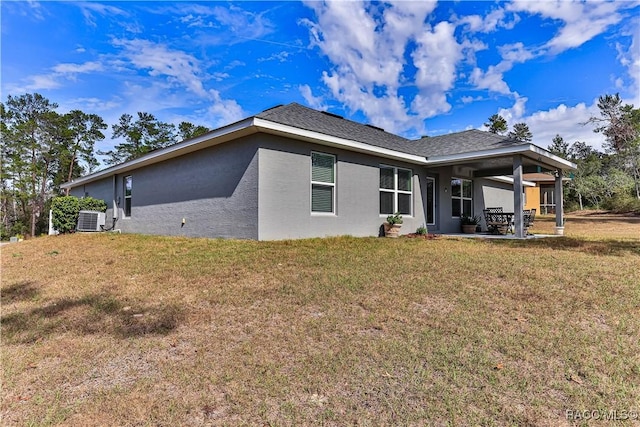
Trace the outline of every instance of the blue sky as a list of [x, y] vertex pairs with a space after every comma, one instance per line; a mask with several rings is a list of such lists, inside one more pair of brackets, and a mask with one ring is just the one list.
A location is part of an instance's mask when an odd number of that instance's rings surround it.
[[[412, 138], [480, 127], [494, 113], [502, 114], [510, 124], [526, 121], [534, 135], [534, 142], [546, 148], [557, 133], [570, 142], [581, 140], [601, 148], [602, 138], [582, 123], [597, 112], [597, 96], [618, 92], [626, 102], [640, 105], [640, 1], [540, 1], [373, 2], [348, 1], [208, 2], [107, 2], [1, 1], [1, 87], [3, 103], [8, 95], [38, 92], [60, 105], [60, 112], [77, 109], [100, 115], [111, 125], [124, 113], [149, 112], [164, 121], [175, 123], [186, 120], [213, 128], [228, 124], [278, 104], [293, 102], [329, 111]], [[115, 143], [109, 130], [99, 149], [109, 149]]]

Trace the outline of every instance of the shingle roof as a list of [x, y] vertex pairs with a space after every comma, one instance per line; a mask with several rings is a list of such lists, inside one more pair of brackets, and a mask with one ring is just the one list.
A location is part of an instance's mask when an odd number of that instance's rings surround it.
[[428, 157], [435, 156], [443, 156], [508, 147], [529, 144], [524, 142], [512, 139], [508, 137], [474, 129], [460, 132], [433, 137], [426, 137], [416, 141], [415, 142], [422, 154]]
[[416, 140], [407, 139], [372, 126], [366, 125], [342, 118], [331, 113], [323, 112], [308, 108], [296, 103], [291, 103], [266, 110], [256, 115], [257, 118], [337, 137], [361, 142], [375, 146], [426, 157], [458, 154], [477, 151], [487, 150], [509, 146], [521, 145], [524, 143], [506, 137], [478, 130], [471, 130], [433, 137], [427, 137]]
[[366, 125], [345, 119], [332, 113], [323, 112], [308, 108], [296, 103], [278, 106], [264, 111], [255, 117], [266, 120], [328, 135], [369, 144], [375, 146], [417, 155], [423, 155], [413, 141], [372, 126]]

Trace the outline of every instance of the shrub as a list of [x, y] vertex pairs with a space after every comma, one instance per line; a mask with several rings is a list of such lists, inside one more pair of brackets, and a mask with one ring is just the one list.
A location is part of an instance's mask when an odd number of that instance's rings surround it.
[[478, 216], [462, 216], [461, 219], [461, 224], [464, 225], [478, 225], [482, 219]]
[[603, 203], [603, 207], [616, 213], [640, 213], [640, 200], [628, 194], [622, 193], [624, 194], [617, 194], [612, 197], [608, 199]]
[[428, 230], [426, 226], [425, 225], [421, 225], [423, 226], [418, 227], [416, 231], [416, 234], [421, 235], [426, 235], [428, 234]]
[[93, 211], [106, 212], [107, 206], [103, 200], [90, 197], [85, 197], [80, 199], [79, 200], [79, 210], [89, 210]]
[[75, 230], [80, 210], [90, 210], [106, 212], [106, 203], [102, 200], [87, 197], [80, 199], [74, 196], [63, 196], [52, 199], [51, 207], [53, 214], [52, 222], [54, 227], [58, 232], [63, 234], [72, 232]]
[[391, 225], [393, 225], [398, 224], [398, 225], [403, 223], [403, 219], [401, 214], [397, 212], [396, 213], [388, 216], [387, 219], [387, 223]]

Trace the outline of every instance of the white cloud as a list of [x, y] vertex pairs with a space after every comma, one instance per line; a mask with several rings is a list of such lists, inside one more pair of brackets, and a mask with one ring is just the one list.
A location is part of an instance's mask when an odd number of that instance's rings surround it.
[[525, 48], [522, 42], [516, 42], [518, 43], [502, 45], [498, 47], [498, 51], [499, 51], [504, 61], [512, 64], [517, 63], [521, 63], [525, 62], [530, 59], [534, 58], [534, 54], [532, 52]]
[[412, 110], [424, 118], [432, 117], [439, 113], [448, 112], [451, 107], [446, 98], [446, 92], [453, 88], [456, 78], [456, 64], [463, 59], [462, 46], [457, 43], [454, 34], [455, 27], [447, 22], [440, 22], [430, 31], [426, 31], [417, 37], [417, 48], [411, 55], [413, 59], [413, 64], [418, 70], [416, 74], [415, 81], [419, 91], [412, 103]]
[[[189, 103], [182, 99], [171, 100], [171, 96], [179, 96], [170, 90], [183, 87], [197, 97], [197, 102], [206, 102], [211, 104], [207, 109], [206, 118], [211, 125], [216, 126], [226, 125], [243, 117], [244, 112], [235, 100], [222, 98], [220, 92], [214, 89], [206, 89], [204, 83], [211, 77], [218, 81], [229, 75], [225, 73], [215, 73], [210, 76], [202, 70], [200, 62], [196, 57], [183, 51], [171, 48], [163, 44], [140, 39], [129, 40], [115, 39], [112, 44], [123, 49], [121, 61], [124, 61], [124, 66], [132, 66], [138, 71], [144, 70], [152, 77], [163, 77], [164, 80], [153, 80], [152, 84], [156, 93], [147, 93], [145, 97], [160, 101], [168, 108], [173, 108]], [[159, 106], [155, 105], [150, 111], [157, 110]]]
[[[432, 27], [424, 21], [435, 8], [435, 3], [425, 2], [396, 2], [385, 6], [357, 1], [345, 2], [307, 2], [307, 6], [314, 10], [317, 18], [315, 22], [307, 20], [302, 22], [309, 28], [312, 48], [317, 46], [331, 63], [331, 68], [323, 72], [322, 80], [334, 97], [352, 111], [362, 111], [372, 123], [392, 132], [405, 132], [411, 130], [419, 134], [424, 132], [424, 119], [451, 109], [446, 96], [455, 82], [457, 64], [464, 59], [463, 51], [465, 47], [457, 42], [454, 34], [455, 26], [447, 22], [442, 22]], [[416, 88], [416, 93], [408, 99], [405, 91], [399, 92], [402, 87]]]
[[268, 57], [258, 58], [258, 62], [276, 61], [281, 62], [286, 62], [291, 53], [286, 51], [280, 51], [282, 52], [272, 54]]
[[511, 108], [507, 109], [502, 109], [497, 113], [500, 115], [506, 120], [510, 127], [517, 122], [520, 122], [525, 112], [526, 104], [528, 98], [520, 96], [517, 92], [514, 92], [515, 100], [514, 104]]
[[546, 149], [551, 143], [556, 134], [562, 136], [564, 140], [570, 144], [577, 141], [585, 142], [597, 149], [602, 150], [604, 139], [602, 134], [593, 132], [593, 127], [589, 125], [584, 125], [590, 117], [598, 116], [599, 112], [596, 99], [589, 106], [584, 103], [580, 103], [574, 106], [569, 106], [562, 104], [547, 110], [541, 110], [527, 116], [524, 115], [524, 108], [527, 98], [518, 97], [513, 107], [509, 109], [501, 109], [498, 113], [506, 119], [510, 127], [519, 121], [527, 124], [533, 135], [533, 143]]
[[60, 87], [62, 85], [59, 78], [59, 75], [55, 74], [42, 74], [40, 75], [34, 75], [26, 77], [25, 84], [19, 85], [11, 86], [9, 92], [29, 92], [34, 91], [55, 89]]
[[319, 110], [327, 110], [327, 107], [323, 101], [322, 97], [317, 97], [313, 95], [310, 86], [305, 84], [306, 85], [300, 85], [298, 88], [301, 94], [307, 103], [310, 107]]
[[176, 15], [178, 22], [188, 27], [212, 29], [217, 31], [201, 36], [201, 42], [208, 44], [233, 44], [241, 41], [258, 39], [274, 32], [275, 27], [271, 21], [265, 17], [266, 13], [255, 13], [232, 5], [227, 7], [215, 5], [186, 3], [179, 2], [171, 3], [160, 2], [147, 10], [153, 13], [164, 15]]
[[511, 17], [511, 21], [504, 8], [499, 8], [493, 10], [485, 16], [475, 15], [462, 16], [456, 24], [459, 25], [464, 25], [468, 31], [475, 33], [475, 32], [488, 33], [493, 32], [500, 28], [511, 29], [518, 23], [520, 19], [518, 15], [514, 14]]
[[499, 46], [498, 50], [502, 57], [502, 61], [496, 65], [492, 65], [488, 67], [487, 71], [483, 71], [477, 67], [474, 68], [469, 78], [469, 82], [477, 87], [477, 89], [483, 89], [502, 94], [511, 94], [511, 91], [504, 79], [504, 73], [512, 69], [515, 64], [525, 62], [535, 56], [531, 51], [527, 50], [521, 42]]
[[121, 106], [121, 100], [116, 98], [111, 100], [106, 100], [95, 97], [81, 97], [67, 100], [66, 102], [60, 104], [60, 109], [63, 111], [70, 111], [74, 109], [79, 109], [93, 113], [98, 112], [111, 111]]
[[592, 2], [572, 1], [539, 1], [517, 0], [507, 6], [508, 10], [525, 12], [556, 20], [561, 20], [564, 24], [555, 36], [544, 46], [552, 54], [556, 54], [572, 48], [578, 47], [605, 31], [609, 27], [621, 21], [623, 17], [618, 11], [629, 6], [628, 2], [606, 2], [596, 1]]
[[490, 66], [486, 72], [484, 72], [478, 67], [474, 68], [468, 80], [478, 89], [485, 89], [494, 92], [504, 94], [510, 94], [511, 90], [507, 84], [503, 79], [503, 74], [497, 66]]
[[61, 63], [54, 66], [51, 73], [26, 76], [23, 80], [23, 84], [14, 84], [9, 86], [11, 92], [26, 92], [44, 90], [56, 89], [61, 87], [65, 81], [74, 81], [77, 74], [94, 72], [103, 70], [103, 65], [96, 61], [93, 61], [79, 64], [75, 63]]
[[213, 103], [208, 109], [207, 114], [208, 122], [212, 124], [212, 127], [218, 127], [232, 123], [242, 119], [245, 114], [242, 108], [235, 100], [229, 99], [223, 99], [218, 91], [212, 89], [208, 92]]
[[123, 56], [137, 69], [141, 69], [148, 70], [149, 76], [166, 76], [168, 83], [182, 85], [198, 96], [206, 97], [207, 93], [203, 86], [199, 61], [193, 56], [182, 51], [171, 49], [165, 45], [151, 42], [147, 40], [137, 39], [132, 40], [116, 39], [113, 42], [114, 46], [123, 48]]
[[624, 79], [620, 78], [616, 79], [617, 87], [620, 89], [627, 90], [635, 95], [634, 106], [640, 104], [640, 22], [636, 21], [633, 23], [634, 27], [630, 34], [631, 41], [627, 49], [621, 43], [617, 42], [616, 47], [618, 54], [617, 58], [620, 62], [627, 70], [631, 83], [627, 85]]
[[585, 103], [581, 103], [572, 107], [562, 104], [555, 108], [544, 111], [539, 111], [524, 119], [528, 125], [534, 136], [533, 142], [539, 146], [546, 147], [551, 143], [556, 134], [562, 136], [564, 140], [570, 143], [581, 141], [585, 142], [597, 149], [601, 151], [604, 143], [604, 138], [602, 134], [593, 132], [593, 127], [584, 124], [589, 118], [595, 115], [600, 115], [595, 103], [588, 107]]
[[94, 61], [90, 61], [82, 64], [70, 63], [61, 63], [54, 66], [53, 69], [56, 73], [65, 74], [88, 73], [90, 72], [101, 71], [105, 68], [103, 66], [100, 62]]
[[102, 16], [119, 17], [128, 17], [129, 15], [126, 11], [120, 8], [110, 5], [103, 4], [95, 2], [77, 2], [76, 5], [80, 8], [86, 23], [94, 27], [98, 27], [94, 15], [97, 14]]

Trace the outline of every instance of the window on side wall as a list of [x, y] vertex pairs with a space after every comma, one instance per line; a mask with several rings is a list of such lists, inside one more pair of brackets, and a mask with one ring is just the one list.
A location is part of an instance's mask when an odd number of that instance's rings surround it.
[[472, 181], [458, 178], [452, 178], [451, 185], [452, 217], [472, 216], [473, 212], [472, 185]]
[[382, 165], [381, 164], [380, 169], [379, 195], [380, 201], [380, 215], [386, 215], [393, 214], [397, 212], [404, 215], [411, 216], [413, 203], [412, 190], [412, 170]]
[[335, 214], [335, 193], [336, 175], [335, 171], [336, 159], [335, 155], [315, 152], [311, 152], [311, 213]]
[[132, 195], [132, 176], [125, 176], [123, 181], [124, 183], [124, 217], [131, 217]]

